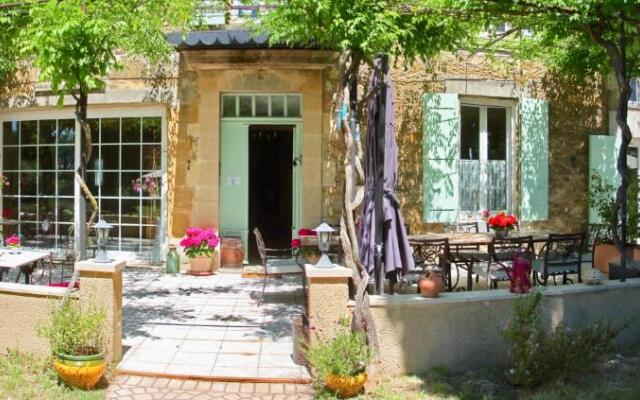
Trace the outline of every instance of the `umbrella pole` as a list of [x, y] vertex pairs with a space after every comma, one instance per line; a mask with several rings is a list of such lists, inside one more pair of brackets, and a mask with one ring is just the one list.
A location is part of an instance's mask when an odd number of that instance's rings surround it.
[[385, 81], [388, 70], [388, 55], [382, 54], [377, 56], [380, 61], [380, 88], [377, 96], [378, 102], [378, 110], [375, 133], [376, 146], [375, 150], [375, 190], [374, 194], [375, 216], [375, 256], [374, 260], [375, 290], [376, 294], [383, 294], [384, 290], [384, 273], [382, 269], [383, 243], [384, 220], [383, 215], [383, 196], [384, 174], [384, 158], [385, 136], [386, 120], [385, 122], [386, 108], [386, 102], [387, 82]]

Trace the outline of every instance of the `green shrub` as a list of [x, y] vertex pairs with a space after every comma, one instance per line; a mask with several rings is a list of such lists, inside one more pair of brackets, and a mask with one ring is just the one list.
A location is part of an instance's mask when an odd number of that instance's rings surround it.
[[331, 339], [325, 339], [319, 338], [316, 344], [307, 347], [306, 352], [307, 359], [318, 377], [322, 379], [328, 375], [333, 374], [343, 376], [355, 376], [364, 371], [370, 359], [370, 353], [366, 341], [365, 333], [361, 331], [353, 331], [350, 326], [348, 317], [338, 321], [339, 326], [336, 335]]
[[509, 321], [503, 334], [507, 343], [511, 365], [508, 374], [513, 384], [530, 387], [556, 380], [562, 380], [567, 379], [591, 369], [600, 358], [611, 351], [613, 339], [622, 330], [608, 325], [598, 324], [588, 327], [573, 329], [561, 324], [557, 326], [552, 333], [548, 333], [541, 327], [541, 312], [540, 305], [542, 297], [541, 292], [534, 292], [529, 295], [518, 299], [515, 305], [513, 319]]
[[104, 307], [99, 306], [94, 302], [89, 302], [81, 307], [78, 300], [65, 299], [51, 304], [49, 315], [50, 319], [38, 327], [38, 334], [49, 339], [53, 354], [63, 354], [76, 356], [97, 354], [104, 351], [104, 329], [106, 318], [106, 312]]
[[[600, 220], [600, 223], [605, 224], [605, 229], [599, 233], [598, 242], [605, 243], [613, 243], [613, 239], [610, 226], [613, 206], [615, 202], [615, 196], [616, 188], [594, 170], [591, 178], [592, 188], [587, 197], [588, 205], [595, 210]], [[638, 177], [636, 173], [629, 173], [629, 185], [627, 189], [627, 240], [630, 244], [640, 237], [640, 232], [638, 228], [639, 217], [638, 208]]]

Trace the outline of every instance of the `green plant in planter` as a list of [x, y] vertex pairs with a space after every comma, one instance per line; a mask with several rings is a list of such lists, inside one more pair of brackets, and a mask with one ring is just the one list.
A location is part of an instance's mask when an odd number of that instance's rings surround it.
[[[596, 172], [594, 171], [591, 178], [591, 190], [588, 194], [587, 199], [589, 206], [595, 210], [599, 218], [601, 223], [605, 224], [605, 228], [598, 234], [598, 243], [613, 243], [610, 224], [613, 206], [615, 202], [614, 195], [616, 188], [609, 182]], [[627, 222], [627, 241], [631, 243], [635, 242], [640, 236], [638, 225], [639, 220], [638, 211], [638, 177], [636, 173], [631, 173], [629, 176], [629, 186], [627, 190], [627, 211], [628, 215]]]
[[52, 303], [50, 311], [50, 319], [38, 326], [38, 334], [49, 339], [54, 357], [54, 366], [61, 379], [69, 385], [85, 389], [93, 388], [103, 375], [106, 369], [106, 364], [104, 355], [105, 345], [104, 333], [106, 318], [106, 309], [93, 301], [81, 305], [79, 301], [67, 298], [58, 302]]
[[[306, 348], [305, 354], [315, 374], [329, 389], [340, 397], [350, 397], [360, 392], [366, 380], [366, 367], [370, 360], [370, 353], [364, 332], [351, 330], [350, 318], [342, 318], [339, 322], [337, 330], [331, 339], [323, 339], [318, 331], [318, 342]], [[316, 327], [312, 327], [311, 331], [316, 331]]]

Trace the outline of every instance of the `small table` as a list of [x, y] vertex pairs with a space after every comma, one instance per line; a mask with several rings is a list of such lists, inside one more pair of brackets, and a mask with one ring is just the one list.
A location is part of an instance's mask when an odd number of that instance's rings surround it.
[[29, 250], [11, 251], [3, 248], [0, 252], [0, 282], [2, 279], [4, 272], [10, 269], [20, 269], [20, 272], [16, 278], [16, 284], [18, 281], [21, 273], [23, 273], [25, 277], [25, 284], [30, 284], [31, 280], [31, 275], [35, 269], [39, 261], [45, 258], [49, 257], [49, 253]]

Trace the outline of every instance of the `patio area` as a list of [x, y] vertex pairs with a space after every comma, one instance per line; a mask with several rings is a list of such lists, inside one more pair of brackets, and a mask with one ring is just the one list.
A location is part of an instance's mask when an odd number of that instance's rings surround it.
[[257, 306], [263, 279], [242, 277], [239, 272], [223, 272], [209, 277], [196, 277], [188, 275], [167, 275], [159, 269], [127, 268], [123, 277], [123, 336], [124, 356], [118, 367], [121, 372], [176, 376], [200, 377], [233, 380], [300, 382], [307, 382], [310, 378], [306, 369], [294, 363], [291, 356], [293, 347], [292, 316], [301, 313], [303, 301], [300, 276], [269, 279], [263, 305]]

